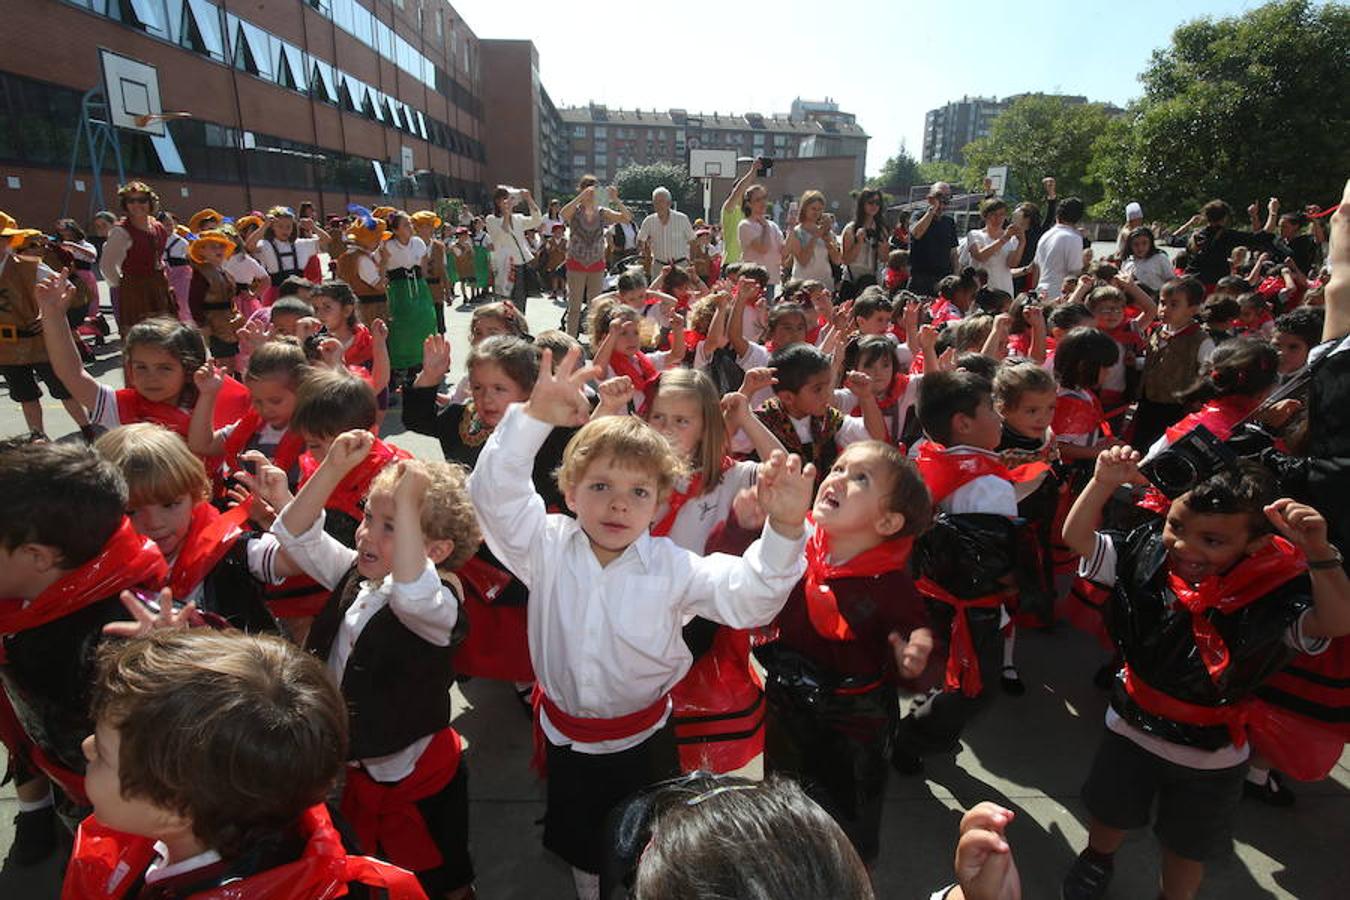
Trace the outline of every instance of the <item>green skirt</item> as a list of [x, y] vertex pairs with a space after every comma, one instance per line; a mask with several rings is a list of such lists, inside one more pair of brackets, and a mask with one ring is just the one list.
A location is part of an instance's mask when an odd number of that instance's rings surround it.
[[475, 246], [473, 252], [475, 275], [479, 287], [486, 287], [490, 284], [491, 274], [491, 254], [485, 247]]
[[429, 287], [422, 278], [390, 281], [386, 289], [390, 319], [388, 345], [391, 368], [396, 370], [421, 365], [424, 339], [436, 330], [435, 308]]

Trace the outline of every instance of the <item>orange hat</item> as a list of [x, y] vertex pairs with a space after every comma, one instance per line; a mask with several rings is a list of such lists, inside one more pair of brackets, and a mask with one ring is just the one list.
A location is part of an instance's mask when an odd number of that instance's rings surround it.
[[217, 245], [224, 248], [226, 258], [230, 257], [235, 252], [235, 240], [224, 231], [208, 230], [199, 235], [189, 243], [187, 252], [190, 259], [194, 262], [202, 265], [205, 261], [200, 252], [206, 247], [212, 245]]
[[218, 212], [211, 208], [205, 208], [195, 213], [188, 221], [188, 227], [189, 231], [194, 232], [200, 231], [203, 221], [210, 219], [215, 219], [218, 223], [222, 221], [224, 217]]
[[397, 210], [391, 206], [380, 206], [371, 210], [371, 214], [378, 219], [386, 219], [392, 213]]
[[356, 204], [350, 204], [347, 209], [355, 216], [344, 234], [344, 240], [358, 243], [365, 246], [378, 244], [387, 233], [387, 224], [384, 219], [376, 216], [373, 211]]
[[237, 219], [234, 224], [237, 231], [241, 233], [250, 226], [258, 227], [262, 227], [266, 224], [260, 216], [250, 214]]
[[440, 228], [443, 223], [441, 218], [435, 213], [431, 211], [424, 210], [415, 213], [410, 216], [412, 223], [416, 226], [429, 225], [433, 228]]
[[29, 238], [43, 234], [40, 230], [27, 228], [20, 228], [14, 218], [0, 211], [0, 239], [4, 239], [10, 247], [16, 249], [21, 247]]
[[182, 237], [188, 237], [193, 233], [188, 226], [181, 224], [176, 225], [174, 230], [176, 234]]

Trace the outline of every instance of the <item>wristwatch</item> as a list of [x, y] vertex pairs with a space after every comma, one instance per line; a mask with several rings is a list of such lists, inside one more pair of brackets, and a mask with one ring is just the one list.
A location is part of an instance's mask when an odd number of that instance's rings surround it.
[[1331, 558], [1319, 560], [1308, 560], [1308, 567], [1312, 570], [1327, 570], [1339, 568], [1343, 566], [1344, 560], [1342, 555], [1338, 549], [1333, 547], [1333, 555]]

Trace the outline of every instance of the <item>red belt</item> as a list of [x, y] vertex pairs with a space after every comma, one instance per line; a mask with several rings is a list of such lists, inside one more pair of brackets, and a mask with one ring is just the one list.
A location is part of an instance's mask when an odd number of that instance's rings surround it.
[[432, 869], [442, 864], [443, 857], [415, 803], [444, 789], [458, 771], [462, 749], [461, 738], [453, 728], [445, 728], [436, 734], [420, 756], [412, 772], [401, 780], [391, 783], [378, 782], [361, 768], [349, 768], [341, 802], [342, 813], [351, 823], [363, 848], [371, 854], [378, 853], [395, 864], [414, 872]]
[[1198, 705], [1177, 699], [1152, 687], [1136, 676], [1127, 663], [1123, 672], [1125, 689], [1130, 698], [1147, 712], [1185, 724], [1197, 726], [1226, 726], [1234, 746], [1243, 747], [1247, 739], [1247, 727], [1253, 716], [1254, 707], [1261, 702], [1254, 699], [1245, 699], [1234, 704], [1220, 707]]
[[536, 682], [532, 698], [535, 728], [534, 741], [534, 755], [531, 765], [542, 778], [546, 773], [546, 746], [540, 718], [541, 711], [546, 713], [553, 726], [570, 740], [580, 743], [593, 743], [628, 738], [654, 727], [671, 707], [669, 694], [663, 695], [650, 706], [622, 716], [610, 718], [592, 718], [572, 716], [561, 709], [547, 696]]
[[966, 610], [976, 608], [998, 608], [1003, 602], [1007, 593], [1002, 592], [971, 598], [958, 598], [929, 578], [921, 577], [915, 585], [921, 594], [955, 608], [943, 688], [948, 691], [960, 690], [968, 697], [979, 696], [983, 687], [978, 657], [975, 651]]

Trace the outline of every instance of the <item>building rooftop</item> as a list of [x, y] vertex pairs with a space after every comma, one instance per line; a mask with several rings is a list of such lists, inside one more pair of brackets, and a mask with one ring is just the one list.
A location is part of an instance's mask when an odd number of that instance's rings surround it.
[[754, 112], [740, 114], [728, 112], [692, 112], [682, 109], [655, 110], [631, 109], [611, 109], [599, 103], [585, 106], [560, 108], [559, 112], [564, 122], [570, 124], [593, 124], [657, 127], [688, 127], [693, 119], [706, 129], [751, 130], [806, 136], [820, 134], [834, 134], [862, 138], [869, 137], [860, 125], [841, 114], [827, 114], [828, 118], [794, 121], [786, 114], [766, 115]]

